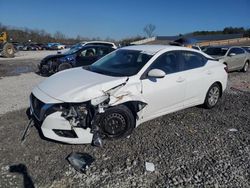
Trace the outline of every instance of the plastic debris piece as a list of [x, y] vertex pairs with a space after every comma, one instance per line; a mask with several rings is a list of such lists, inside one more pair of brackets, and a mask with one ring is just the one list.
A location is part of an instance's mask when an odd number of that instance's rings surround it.
[[99, 147], [103, 147], [103, 142], [99, 133], [97, 132], [95, 133], [94, 133], [92, 141], [92, 145]]
[[153, 163], [147, 162], [145, 163], [146, 169], [147, 171], [151, 172], [155, 171], [155, 167]]
[[230, 132], [237, 132], [238, 130], [234, 128], [228, 129]]
[[88, 168], [95, 160], [92, 156], [86, 153], [73, 152], [65, 159], [67, 159], [69, 163], [73, 166], [73, 168], [79, 172], [85, 173]]
[[30, 119], [29, 122], [24, 131], [21, 138], [21, 143], [24, 143], [25, 140], [29, 134], [31, 126], [32, 128], [34, 124], [34, 123], [33, 119]]

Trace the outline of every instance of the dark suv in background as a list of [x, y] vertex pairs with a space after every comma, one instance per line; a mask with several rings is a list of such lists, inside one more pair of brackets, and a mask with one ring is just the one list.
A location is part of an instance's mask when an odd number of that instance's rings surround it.
[[50, 55], [46, 57], [42, 60], [38, 66], [39, 70], [39, 72], [43, 75], [50, 75], [59, 71], [60, 71], [74, 67], [85, 66], [90, 65], [96, 61], [97, 60], [109, 53], [115, 50], [114, 48], [106, 46], [98, 45], [87, 45], [89, 46], [78, 47], [72, 48], [64, 53], [62, 54]]

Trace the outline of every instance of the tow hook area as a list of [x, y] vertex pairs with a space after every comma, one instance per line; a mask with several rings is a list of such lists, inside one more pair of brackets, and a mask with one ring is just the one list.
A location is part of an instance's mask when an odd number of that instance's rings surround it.
[[29, 107], [26, 111], [26, 114], [29, 120], [29, 121], [25, 129], [22, 134], [20, 141], [21, 141], [21, 143], [22, 145], [25, 141], [30, 132], [30, 127], [31, 129], [34, 125], [34, 121], [32, 117], [32, 113], [30, 108]]

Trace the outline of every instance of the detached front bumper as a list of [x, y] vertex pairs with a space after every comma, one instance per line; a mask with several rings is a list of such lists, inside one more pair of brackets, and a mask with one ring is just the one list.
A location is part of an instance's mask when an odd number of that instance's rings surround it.
[[90, 128], [85, 129], [76, 127], [72, 127], [69, 122], [64, 118], [61, 116], [61, 112], [55, 112], [46, 117], [41, 126], [41, 130], [44, 136], [47, 138], [58, 141], [71, 144], [87, 144], [92, 142], [93, 135], [94, 134], [90, 133]]
[[[61, 111], [57, 111], [52, 107], [57, 104], [48, 104], [44, 103], [32, 94], [30, 98], [30, 113], [32, 118], [39, 124], [38, 128], [40, 129], [43, 136], [52, 140], [53, 140], [70, 144], [88, 144], [92, 142], [93, 135], [90, 131], [90, 128], [75, 127], [70, 124], [70, 122], [60, 115], [63, 113]], [[40, 93], [40, 96], [43, 96], [43, 93]], [[35, 93], [38, 91], [34, 89]], [[49, 99], [44, 98], [45, 101]]]

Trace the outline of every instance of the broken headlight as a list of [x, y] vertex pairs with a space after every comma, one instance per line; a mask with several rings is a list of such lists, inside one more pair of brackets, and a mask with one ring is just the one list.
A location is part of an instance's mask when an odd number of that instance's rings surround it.
[[109, 98], [109, 96], [108, 95], [105, 95], [98, 97], [91, 100], [91, 104], [94, 106], [96, 106], [108, 100]]
[[89, 117], [91, 114], [87, 108], [85, 104], [72, 104], [74, 105], [70, 105], [67, 107], [62, 108], [62, 112], [61, 116], [63, 117], [70, 122], [71, 125], [75, 127], [80, 127], [87, 128], [89, 124], [90, 119]]

